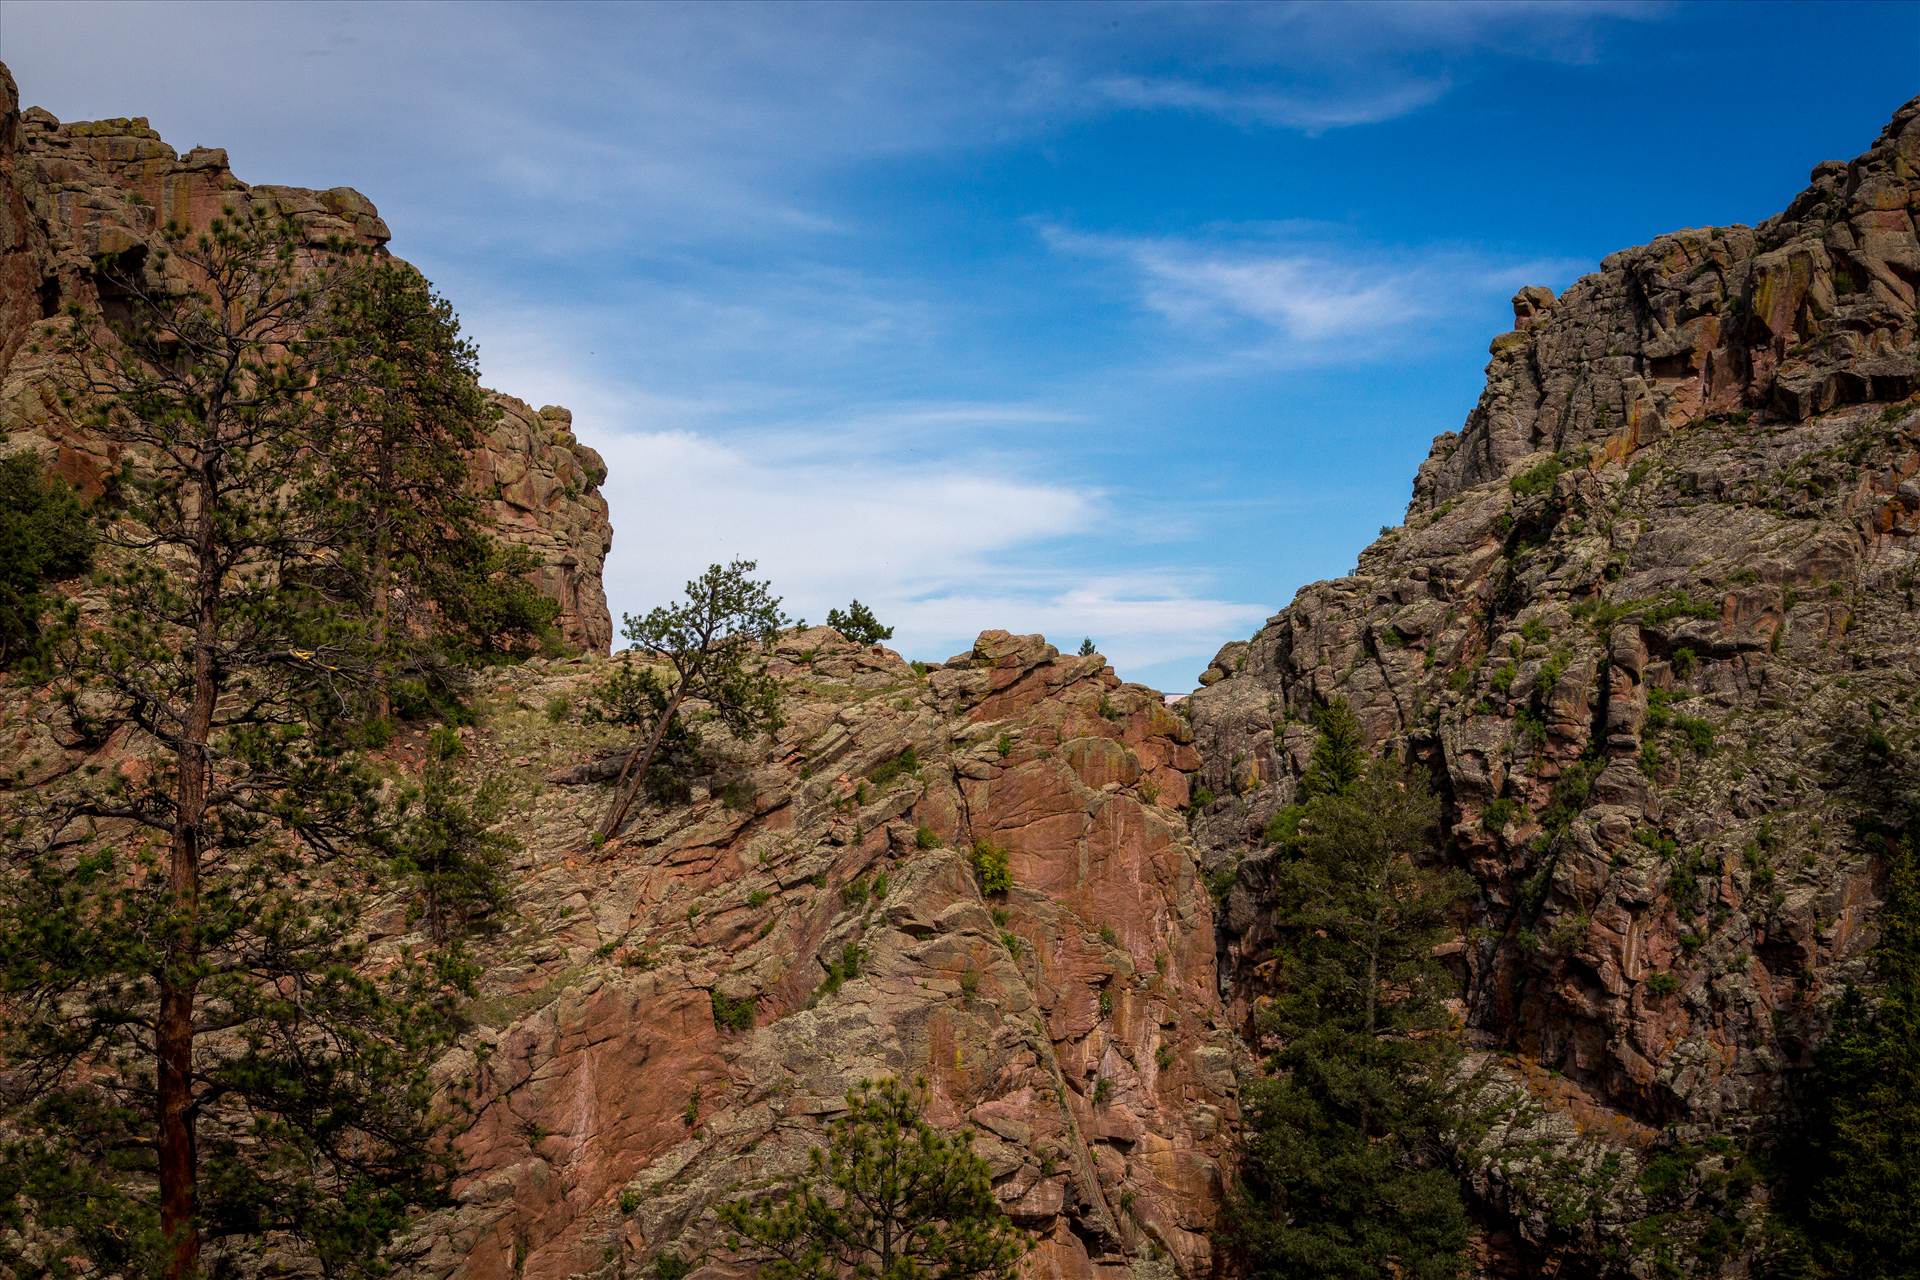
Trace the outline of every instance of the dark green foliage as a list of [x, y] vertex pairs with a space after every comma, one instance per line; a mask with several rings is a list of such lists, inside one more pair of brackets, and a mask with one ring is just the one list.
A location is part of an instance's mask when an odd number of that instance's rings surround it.
[[1510, 478], [1509, 485], [1512, 496], [1523, 499], [1541, 495], [1550, 492], [1560, 475], [1566, 471], [1568, 462], [1561, 454], [1555, 455]]
[[499, 543], [486, 532], [481, 502], [470, 487], [468, 456], [500, 413], [479, 386], [476, 349], [462, 337], [452, 308], [415, 269], [395, 260], [376, 260], [345, 276], [327, 296], [324, 375], [317, 391], [321, 427], [306, 503], [321, 516], [333, 555], [309, 574], [332, 599], [363, 611], [375, 669], [370, 714], [384, 720], [404, 681], [408, 708], [418, 714], [460, 699], [465, 665], [536, 649], [548, 636], [559, 607], [524, 579], [538, 562], [528, 549]]
[[1424, 869], [1416, 860], [1430, 841], [1440, 810], [1421, 778], [1394, 764], [1379, 761], [1353, 772], [1332, 765], [1353, 760], [1344, 716], [1322, 733], [1323, 778], [1348, 775], [1345, 784], [1316, 792], [1300, 815], [1288, 858], [1275, 864], [1269, 901], [1280, 940], [1274, 955], [1277, 995], [1260, 1017], [1259, 1034], [1279, 1047], [1243, 1096], [1248, 1120], [1240, 1185], [1232, 1196], [1221, 1240], [1253, 1277], [1276, 1280], [1312, 1277], [1455, 1277], [1464, 1267], [1467, 1219], [1460, 1188], [1444, 1161], [1442, 1137], [1455, 1113], [1448, 1081], [1461, 1052], [1443, 1001], [1451, 987], [1432, 950], [1451, 932], [1449, 915], [1466, 890], [1461, 876]]
[[87, 569], [92, 554], [92, 537], [86, 516], [75, 493], [58, 477], [45, 472], [37, 455], [23, 450], [0, 457], [0, 671], [43, 652], [42, 620], [52, 603], [45, 587], [78, 576]]
[[920, 766], [915, 747], [909, 746], [898, 755], [885, 761], [874, 769], [868, 780], [877, 788], [883, 789], [901, 776], [918, 776]]
[[1302, 801], [1310, 801], [1316, 797], [1340, 794], [1357, 782], [1366, 770], [1368, 755], [1364, 738], [1350, 705], [1343, 699], [1335, 699], [1317, 713], [1315, 723], [1318, 734], [1307, 769], [1300, 780], [1299, 794]]
[[751, 579], [755, 562], [736, 560], [725, 566], [713, 563], [701, 577], [686, 583], [686, 600], [653, 609], [646, 616], [625, 615], [623, 633], [635, 651], [661, 660], [673, 671], [670, 680], [662, 682], [649, 670], [634, 678], [648, 683], [621, 692], [625, 699], [614, 708], [627, 724], [646, 725], [645, 736], [626, 759], [609, 809], [597, 832], [602, 842], [616, 834], [665, 745], [681, 723], [679, 711], [683, 701], [694, 697], [706, 703], [706, 716], [741, 739], [775, 731], [782, 725], [780, 685], [754, 660], [789, 622], [768, 582]]
[[855, 598], [845, 611], [835, 608], [830, 609], [827, 616], [827, 625], [841, 633], [847, 640], [860, 645], [872, 645], [891, 638], [894, 633], [894, 628], [882, 626], [870, 609]]
[[974, 842], [972, 850], [972, 860], [980, 881], [982, 894], [990, 895], [1004, 894], [1013, 887], [1008, 850], [986, 839], [979, 839]]
[[941, 843], [940, 837], [932, 828], [922, 825], [917, 828], [915, 836], [915, 847], [923, 850], [940, 847]]
[[818, 994], [822, 997], [835, 995], [846, 981], [858, 976], [865, 957], [864, 949], [858, 943], [848, 943], [843, 946], [840, 956], [826, 964], [827, 975]]
[[1915, 1258], [1920, 1258], [1920, 1154], [1920, 1086], [1920, 814], [1900, 836], [1885, 836], [1886, 878], [1870, 989], [1849, 988], [1840, 1000], [1810, 1076], [1799, 1089], [1807, 1119], [1780, 1161], [1787, 1175], [1776, 1201], [1781, 1248], [1775, 1274], [1819, 1280], [1890, 1280], [1911, 1276]]
[[1303, 804], [1289, 804], [1275, 811], [1263, 829], [1263, 840], [1270, 845], [1292, 846], [1297, 838], [1302, 817], [1306, 811]]
[[444, 942], [505, 910], [511, 897], [506, 877], [509, 857], [519, 848], [517, 840], [493, 827], [506, 807], [505, 779], [492, 776], [472, 790], [460, 783], [453, 764], [462, 751], [456, 734], [442, 728], [430, 736], [421, 782], [417, 790], [401, 797], [401, 817], [384, 840], [396, 872], [416, 889], [417, 900], [413, 913], [436, 941]]
[[243, 1274], [262, 1262], [339, 1277], [381, 1272], [388, 1239], [419, 1209], [442, 1202], [452, 1169], [428, 1068], [461, 1028], [455, 1005], [472, 987], [473, 967], [453, 948], [394, 946], [368, 965], [366, 914], [391, 870], [375, 779], [354, 755], [371, 665], [362, 617], [316, 584], [313, 565], [338, 551], [336, 522], [311, 499], [325, 439], [324, 391], [338, 375], [325, 300], [348, 268], [313, 249], [298, 228], [257, 211], [224, 217], [202, 234], [165, 230], [155, 272], [101, 265], [119, 300], [112, 330], [76, 324], [68, 339], [76, 396], [103, 440], [142, 457], [99, 540], [101, 624], [63, 639], [64, 729], [95, 742], [121, 729], [141, 736], [144, 769], [62, 779], [12, 801], [0, 878], [0, 1055], [10, 1066], [0, 1100], [9, 1136], [0, 1158], [0, 1219], [31, 1219], [48, 1248], [43, 1272], [197, 1277], [202, 1239], [220, 1239], [223, 1264]]
[[826, 1146], [812, 1151], [806, 1173], [782, 1191], [723, 1204], [717, 1212], [729, 1235], [728, 1244], [766, 1280], [969, 1280], [974, 1277], [1009, 1280], [1032, 1242], [1007, 1219], [994, 1196], [987, 1162], [971, 1151], [969, 1133], [940, 1131], [922, 1118], [926, 1092], [885, 1079], [864, 1082], [848, 1093], [848, 1112], [830, 1124]]
[[699, 735], [681, 716], [665, 716], [671, 693], [655, 669], [637, 664], [632, 650], [621, 651], [607, 676], [593, 688], [585, 718], [591, 723], [609, 724], [647, 732], [664, 722], [665, 728], [643, 781], [642, 792], [651, 802], [662, 804], [685, 802], [691, 795], [691, 782], [704, 766]]
[[1481, 823], [1482, 829], [1490, 834], [1499, 834], [1522, 812], [1519, 804], [1511, 798], [1502, 796], [1491, 801], [1483, 813]]
[[711, 995], [711, 1012], [716, 1029], [730, 1031], [744, 1031], [752, 1028], [757, 1008], [757, 996], [730, 998], [715, 990]]
[[1077, 651], [1079, 656], [1090, 656], [1096, 653], [1097, 651], [1094, 641], [1089, 637], [1085, 637], [1082, 641]]

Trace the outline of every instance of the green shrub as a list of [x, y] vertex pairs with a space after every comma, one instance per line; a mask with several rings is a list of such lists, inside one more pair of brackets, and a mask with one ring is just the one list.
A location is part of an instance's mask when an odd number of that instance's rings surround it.
[[564, 695], [556, 694], [548, 699], [545, 709], [546, 718], [553, 723], [561, 723], [567, 719], [571, 710], [571, 699]]
[[972, 861], [980, 880], [982, 893], [989, 895], [1005, 894], [1013, 887], [1009, 861], [1009, 850], [988, 840], [982, 839], [974, 842], [972, 850]]
[[1670, 658], [1670, 665], [1677, 678], [1685, 679], [1689, 677], [1695, 668], [1697, 656], [1694, 650], [1688, 646], [1681, 646], [1673, 651]]
[[1555, 455], [1512, 477], [1509, 482], [1511, 495], [1523, 499], [1550, 492], [1558, 478], [1567, 468], [1566, 460], [1559, 454]]
[[1012, 749], [1013, 742], [1010, 734], [1004, 732], [998, 736], [995, 746], [996, 752], [1003, 759], [1009, 756]]
[[1214, 803], [1216, 798], [1214, 792], [1209, 788], [1202, 786], [1193, 793], [1190, 804], [1190, 809], [1195, 812], [1202, 811]]
[[1521, 634], [1528, 643], [1535, 644], [1545, 643], [1550, 637], [1550, 632], [1544, 621], [1536, 617], [1527, 620], [1521, 627]]
[[715, 990], [710, 996], [712, 1016], [716, 1028], [725, 1031], [744, 1031], [752, 1028], [757, 1010], [757, 996], [730, 998]]
[[1490, 834], [1499, 834], [1517, 817], [1522, 808], [1513, 798], [1503, 796], [1492, 801], [1483, 813], [1481, 821], [1482, 829]]
[[755, 889], [748, 894], [746, 900], [749, 907], [758, 908], [764, 905], [770, 898], [770, 891], [763, 889]]
[[933, 829], [924, 825], [917, 827], [915, 838], [916, 848], [923, 850], [933, 849], [941, 847], [941, 839]]
[[1663, 999], [1676, 993], [1679, 988], [1678, 980], [1673, 974], [1666, 972], [1659, 972], [1647, 976], [1645, 986], [1649, 995], [1654, 998]]
[[883, 789], [901, 776], [919, 776], [920, 766], [916, 749], [910, 745], [898, 755], [877, 766], [870, 775], [870, 780], [875, 787]]
[[827, 976], [820, 990], [820, 996], [830, 996], [836, 993], [846, 981], [858, 976], [865, 957], [864, 949], [858, 943], [848, 943], [843, 946], [840, 958], [827, 964]]
[[664, 1251], [654, 1256], [654, 1272], [655, 1280], [683, 1280], [694, 1269], [693, 1263], [672, 1252]]

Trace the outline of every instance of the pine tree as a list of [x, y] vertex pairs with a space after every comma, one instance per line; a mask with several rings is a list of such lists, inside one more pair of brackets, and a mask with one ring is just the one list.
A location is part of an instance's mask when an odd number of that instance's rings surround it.
[[1011, 1280], [1016, 1265], [1032, 1245], [1028, 1237], [1014, 1227], [994, 1197], [987, 1162], [971, 1151], [969, 1133], [945, 1133], [924, 1120], [925, 1089], [885, 1079], [863, 1082], [847, 1094], [848, 1112], [831, 1124], [826, 1148], [812, 1151], [807, 1174], [781, 1193], [722, 1204], [718, 1217], [732, 1234], [728, 1244], [756, 1265], [762, 1280], [839, 1280], [844, 1277], [869, 1277], [873, 1280]]
[[680, 723], [680, 708], [690, 697], [703, 701], [711, 715], [737, 736], [777, 730], [781, 723], [779, 683], [751, 664], [752, 656], [771, 642], [788, 621], [767, 582], [752, 580], [755, 562], [737, 560], [724, 567], [715, 563], [699, 578], [686, 583], [686, 601], [654, 609], [645, 616], [625, 615], [623, 633], [635, 650], [662, 660], [673, 670], [671, 682], [656, 686], [657, 698], [640, 691], [653, 707], [643, 740], [631, 750], [615, 783], [615, 795], [596, 835], [600, 842], [615, 836], [669, 736]]
[[1077, 652], [1079, 656], [1091, 656], [1097, 652], [1095, 644], [1091, 637], [1085, 637], [1080, 644]]
[[39, 655], [44, 647], [42, 622], [51, 605], [46, 586], [79, 576], [89, 565], [93, 542], [87, 517], [72, 489], [56, 476], [47, 474], [36, 454], [23, 450], [0, 457], [0, 670], [12, 666], [25, 657]]
[[350, 265], [254, 205], [194, 233], [170, 227], [144, 269], [103, 265], [125, 307], [112, 330], [77, 312], [70, 325], [76, 403], [98, 409], [97, 430], [131, 459], [123, 516], [102, 532], [101, 622], [75, 631], [66, 660], [66, 726], [77, 745], [119, 741], [123, 766], [96, 779], [80, 772], [10, 801], [6, 856], [0, 875], [0, 1125], [0, 1214], [12, 1219], [18, 1274], [129, 1274], [187, 1280], [263, 1257], [309, 1259], [331, 1277], [379, 1271], [384, 1243], [417, 1206], [437, 1202], [449, 1180], [426, 1068], [457, 1028], [452, 1002], [473, 977], [458, 953], [388, 953], [369, 971], [362, 915], [386, 872], [373, 780], [347, 749], [370, 665], [357, 617], [312, 590], [311, 566], [333, 552], [328, 519], [303, 501], [321, 440], [321, 390], [333, 367], [326, 298]]
[[443, 727], [430, 734], [420, 784], [400, 799], [399, 816], [383, 842], [397, 872], [417, 895], [416, 915], [435, 942], [446, 943], [471, 930], [479, 922], [503, 912], [509, 903], [506, 864], [520, 844], [494, 826], [507, 805], [503, 779], [492, 776], [470, 789], [458, 780], [455, 763], [464, 752], [456, 732]]
[[1255, 1277], [1439, 1279], [1459, 1275], [1464, 1259], [1466, 1216], [1457, 1180], [1444, 1163], [1440, 1140], [1453, 1111], [1451, 1082], [1461, 1051], [1444, 1003], [1450, 984], [1433, 954], [1465, 889], [1464, 878], [1420, 865], [1438, 816], [1438, 806], [1420, 777], [1391, 762], [1354, 765], [1358, 734], [1350, 713], [1338, 702], [1325, 714], [1310, 773], [1317, 782], [1276, 856], [1271, 905], [1280, 941], [1274, 953], [1276, 993], [1258, 1019], [1258, 1034], [1273, 1047], [1265, 1072], [1244, 1094], [1248, 1123], [1240, 1187], [1233, 1198], [1223, 1239]]
[[[1920, 1251], [1920, 1140], [1920, 959], [1920, 808], [1913, 809], [1899, 829], [1869, 830], [1885, 851], [1886, 875], [1869, 987], [1844, 991], [1808, 1078], [1799, 1088], [1806, 1117], [1781, 1156], [1785, 1174], [1773, 1201], [1776, 1237], [1771, 1275], [1808, 1280], [1891, 1280], [1911, 1276]], [[1883, 779], [1888, 797], [1913, 786], [1911, 777], [1902, 788], [1898, 779]]]
[[894, 628], [882, 626], [870, 609], [855, 598], [844, 612], [837, 608], [829, 608], [826, 625], [839, 631], [847, 640], [860, 645], [872, 645], [891, 638], [894, 633]]
[[383, 259], [352, 273], [328, 299], [333, 364], [325, 385], [324, 467], [316, 472], [312, 501], [328, 515], [335, 594], [367, 610], [370, 646], [376, 663], [370, 715], [379, 722], [389, 718], [396, 680], [427, 686], [427, 695], [444, 694], [446, 663], [434, 661], [436, 649], [454, 648], [460, 658], [525, 645], [545, 637], [558, 607], [519, 576], [533, 567], [530, 552], [500, 546], [482, 528], [480, 503], [469, 487], [469, 454], [499, 412], [479, 386], [476, 348], [463, 338], [451, 305], [409, 264]]
[[1319, 796], [1333, 796], [1344, 792], [1359, 780], [1367, 767], [1368, 757], [1365, 740], [1350, 704], [1345, 699], [1334, 699], [1315, 716], [1315, 724], [1318, 734], [1307, 769], [1301, 778], [1298, 795], [1303, 803]]

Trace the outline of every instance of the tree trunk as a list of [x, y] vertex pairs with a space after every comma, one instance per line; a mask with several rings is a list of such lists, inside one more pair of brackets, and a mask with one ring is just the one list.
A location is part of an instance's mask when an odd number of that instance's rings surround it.
[[375, 664], [372, 714], [376, 720], [386, 721], [391, 713], [391, 664], [388, 650], [390, 623], [391, 542], [390, 513], [386, 509], [393, 483], [390, 444], [383, 439], [377, 443], [382, 452], [377, 464], [373, 510], [376, 523], [372, 552], [372, 611], [371, 625]]
[[158, 1169], [162, 1233], [169, 1251], [167, 1280], [193, 1280], [199, 1273], [196, 1118], [193, 1105], [194, 1009], [197, 992], [197, 912], [206, 805], [210, 786], [208, 749], [218, 693], [216, 658], [221, 579], [213, 508], [217, 500], [218, 453], [203, 454], [199, 482], [196, 595], [191, 696], [179, 743], [174, 816], [170, 842], [169, 888], [171, 899], [170, 934], [158, 977], [159, 1011], [156, 1033], [156, 1094]]
[[596, 843], [603, 843], [614, 835], [623, 821], [644, 780], [672, 719], [686, 694], [687, 682], [682, 679], [667, 706], [657, 721], [646, 742], [630, 756], [616, 785], [615, 798], [597, 833]]
[[387, 721], [391, 712], [391, 664], [388, 649], [390, 602], [390, 536], [384, 525], [375, 534], [371, 570], [373, 575], [371, 636], [375, 660], [372, 714], [377, 721]]

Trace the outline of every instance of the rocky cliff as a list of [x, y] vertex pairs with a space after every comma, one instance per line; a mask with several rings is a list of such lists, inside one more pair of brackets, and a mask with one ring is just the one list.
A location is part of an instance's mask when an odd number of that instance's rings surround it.
[[[1181, 813], [1198, 760], [1187, 725], [1150, 690], [1120, 683], [1099, 657], [1062, 658], [1040, 638], [986, 632], [972, 651], [931, 669], [821, 628], [783, 636], [770, 665], [784, 685], [788, 723], [771, 741], [715, 742], [690, 804], [647, 809], [621, 839], [584, 851], [607, 792], [581, 762], [620, 741], [582, 717], [604, 661], [537, 662], [493, 675], [467, 760], [475, 774], [508, 773], [522, 801], [511, 825], [524, 841], [510, 931], [488, 944], [477, 1037], [446, 1071], [478, 1079], [456, 1208], [415, 1232], [414, 1274], [475, 1280], [653, 1274], [657, 1255], [701, 1261], [717, 1243], [713, 1204], [799, 1168], [852, 1083], [877, 1074], [924, 1075], [937, 1124], [970, 1127], [1008, 1212], [1039, 1238], [1028, 1275], [1082, 1279], [1140, 1270], [1204, 1276], [1235, 1119], [1235, 1047], [1220, 1001], [1211, 905]], [[1012, 889], [984, 893], [973, 855], [984, 846], [1007, 851]]]
[[[1471, 1037], [1516, 1090], [1537, 1102], [1531, 1135], [1549, 1135], [1564, 1159], [1477, 1171], [1494, 1240], [1485, 1266], [1495, 1274], [1603, 1271], [1664, 1252], [1698, 1274], [1715, 1274], [1704, 1241], [1715, 1218], [1747, 1230], [1755, 1203], [1725, 1190], [1729, 1172], [1780, 1105], [1783, 1073], [1805, 1061], [1827, 1002], [1857, 969], [1873, 929], [1877, 863], [1853, 824], [1871, 804], [1872, 766], [1916, 750], [1920, 553], [1920, 365], [1915, 303], [1920, 277], [1920, 99], [1853, 163], [1822, 163], [1787, 212], [1758, 226], [1682, 231], [1615, 255], [1560, 296], [1532, 287], [1514, 298], [1515, 330], [1493, 340], [1486, 389], [1461, 432], [1439, 436], [1418, 476], [1405, 522], [1364, 551], [1352, 576], [1308, 587], [1252, 639], [1223, 648], [1189, 704], [1208, 801], [1193, 823], [1211, 872], [1237, 875], [1221, 917], [1224, 972], [1241, 1025], [1263, 992], [1264, 825], [1295, 793], [1321, 705], [1347, 698], [1373, 742], [1425, 765], [1447, 805], [1447, 858], [1470, 870], [1478, 888], [1453, 955]], [[1633, 1176], [1654, 1152], [1682, 1158], [1690, 1172], [1676, 1195], [1651, 1197]]]
[[[166, 222], [202, 227], [238, 202], [264, 203], [297, 221], [316, 243], [335, 235], [382, 252], [390, 233], [371, 202], [348, 187], [321, 191], [243, 183], [230, 172], [225, 151], [203, 147], [179, 155], [142, 118], [62, 123], [40, 108], [20, 112], [13, 77], [0, 65], [0, 427], [6, 449], [29, 447], [47, 454], [61, 473], [80, 488], [97, 492], [101, 477], [117, 465], [99, 438], [61, 411], [49, 337], [70, 304], [91, 312], [110, 305], [95, 264], [103, 256], [129, 261], [143, 258]], [[605, 501], [597, 492], [606, 470], [598, 454], [573, 436], [570, 413], [554, 406], [536, 411], [510, 396], [494, 396], [501, 413], [472, 457], [475, 491], [490, 499], [497, 536], [529, 547], [539, 558], [536, 584], [561, 603], [560, 627], [568, 642], [604, 653], [613, 635], [600, 573], [612, 537]]]

